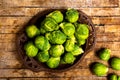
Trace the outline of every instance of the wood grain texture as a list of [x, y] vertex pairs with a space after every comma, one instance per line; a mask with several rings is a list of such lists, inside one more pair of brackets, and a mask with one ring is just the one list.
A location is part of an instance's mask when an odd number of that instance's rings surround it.
[[[120, 71], [118, 71], [111, 69], [111, 68], [107, 62], [101, 60], [96, 56], [97, 52], [100, 48], [108, 48], [112, 50], [111, 55], [111, 57], [115, 56], [120, 57], [120, 30], [120, 0], [0, 0], [0, 80], [107, 80], [107, 75], [106, 75], [102, 77], [98, 77], [91, 73], [89, 69], [91, 63], [96, 62], [100, 62], [104, 64], [109, 67], [109, 71], [108, 74], [111, 73], [115, 73], [119, 75], [120, 75]], [[37, 73], [31, 71], [27, 69], [23, 66], [18, 54], [17, 55], [16, 42], [15, 44], [17, 34], [19, 30], [21, 30], [26, 23], [35, 15], [39, 12], [40, 12], [47, 9], [51, 9], [52, 8], [56, 9], [65, 8], [74, 8], [80, 10], [81, 10], [89, 16], [90, 16], [95, 26], [96, 32], [96, 45], [94, 49], [86, 55], [82, 62], [73, 69], [69, 71], [60, 73], [54, 73], [46, 72], [42, 71]]]
[[83, 7], [117, 7], [118, 5], [118, 0], [100, 0], [102, 1], [98, 0], [100, 1], [92, 0], [21, 0], [23, 1], [18, 0], [14, 1], [15, 0], [3, 0], [2, 4], [4, 4], [1, 6], [6, 7], [47, 7], [54, 8], [63, 7], [61, 8], [68, 7], [72, 7], [73, 8], [78, 7], [76, 8]]
[[[39, 12], [41, 12], [47, 9], [51, 9], [49, 8], [27, 8], [21, 7], [23, 8], [16, 7], [18, 8], [1, 8], [0, 10], [0, 14], [1, 18], [3, 16], [24, 16], [29, 17], [33, 16]], [[81, 10], [86, 13], [88, 14], [86, 15], [93, 16], [120, 16], [120, 8], [74, 8], [80, 10]]]

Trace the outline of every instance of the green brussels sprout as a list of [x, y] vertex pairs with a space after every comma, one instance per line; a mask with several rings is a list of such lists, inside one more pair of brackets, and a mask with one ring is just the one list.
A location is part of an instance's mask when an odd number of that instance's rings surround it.
[[117, 80], [117, 75], [113, 74], [112, 73], [109, 77], [109, 80]]
[[46, 37], [42, 36], [37, 36], [35, 39], [35, 43], [36, 47], [37, 47], [41, 50], [46, 51], [44, 50], [49, 50], [50, 48], [51, 47], [49, 42]]
[[84, 45], [86, 41], [85, 39], [77, 39], [77, 45], [80, 46]]
[[31, 38], [35, 37], [35, 36], [40, 34], [40, 32], [38, 28], [34, 25], [31, 25], [27, 27], [26, 30], [25, 30], [28, 37]]
[[79, 17], [79, 14], [77, 10], [73, 9], [68, 9], [66, 13], [65, 19], [66, 18], [69, 22], [73, 23], [77, 21]]
[[99, 58], [103, 60], [108, 61], [110, 58], [110, 54], [111, 50], [109, 49], [105, 49], [101, 50], [98, 54]]
[[47, 15], [47, 17], [51, 17], [52, 18], [58, 23], [62, 22], [63, 20], [63, 15], [60, 11], [56, 10], [57, 11], [54, 11]]
[[27, 56], [30, 57], [35, 57], [36, 56], [38, 52], [38, 48], [34, 46], [34, 44], [30, 41], [31, 42], [27, 42], [24, 46], [24, 50], [25, 50]]
[[75, 44], [74, 49], [71, 53], [75, 56], [77, 56], [83, 53], [84, 53], [83, 49], [80, 47], [76, 45]]
[[117, 80], [120, 80], [120, 76], [119, 77], [118, 75]]
[[89, 32], [88, 25], [84, 24], [78, 24], [78, 28], [77, 26], [75, 33], [75, 37], [79, 40], [80, 39], [87, 39], [89, 35]]
[[47, 31], [52, 31], [60, 29], [59, 28], [59, 27], [55, 20], [49, 17], [45, 18], [41, 24], [41, 27], [45, 29]]
[[76, 59], [72, 53], [65, 53], [64, 58], [63, 56], [64, 61], [68, 64], [73, 64], [75, 60]]
[[38, 61], [43, 62], [47, 62], [49, 58], [49, 54], [48, 51], [42, 51], [38, 53], [36, 57], [37, 57]]
[[74, 34], [75, 32], [75, 28], [73, 24], [72, 23], [64, 22], [60, 24], [60, 26], [63, 32], [68, 36], [70, 36]]
[[46, 33], [46, 30], [44, 28], [40, 28], [40, 33], [42, 34]]
[[57, 68], [59, 65], [60, 61], [60, 57], [53, 57], [49, 58], [49, 59], [46, 63], [49, 68]]
[[53, 45], [50, 49], [50, 55], [54, 57], [60, 57], [64, 52], [64, 47], [61, 45]]
[[108, 70], [108, 67], [101, 63], [98, 62], [96, 63], [92, 66], [92, 71], [95, 75], [99, 76], [103, 76], [107, 74]]
[[54, 31], [50, 34], [49, 38], [51, 43], [54, 44], [63, 44], [66, 40], [67, 36], [62, 32], [59, 30], [58, 31]]
[[74, 48], [75, 42], [71, 40], [67, 40], [65, 43], [65, 50], [69, 52], [74, 50]]
[[111, 58], [110, 64], [112, 68], [116, 70], [120, 70], [120, 58], [114, 57], [115, 58]]

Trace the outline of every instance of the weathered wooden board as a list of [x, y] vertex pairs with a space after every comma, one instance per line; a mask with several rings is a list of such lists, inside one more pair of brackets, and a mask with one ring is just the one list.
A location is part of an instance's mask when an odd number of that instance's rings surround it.
[[[33, 16], [39, 12], [41, 12], [47, 9], [51, 9], [49, 8], [25, 8], [21, 7], [23, 8], [1, 8], [0, 11], [0, 15], [1, 17], [6, 16], [4, 17], [11, 16], [25, 16], [29, 17]], [[81, 10], [87, 14], [87, 15], [92, 16], [120, 16], [120, 8], [77, 8], [75, 9]]]
[[[108, 66], [109, 70], [108, 74], [111, 73], [115, 73], [119, 75], [120, 75], [120, 71], [112, 70], [108, 64], [108, 63], [99, 59], [96, 55], [96, 51], [104, 47], [108, 48], [112, 50], [111, 55], [111, 57], [115, 56], [120, 57], [120, 30], [120, 0], [0, 0], [0, 80], [107, 80], [107, 75], [106, 75], [102, 77], [98, 77], [92, 74], [89, 69], [89, 65], [94, 62], [100, 62]], [[21, 63], [21, 61], [18, 54], [17, 55], [16, 46], [16, 42], [15, 44], [17, 34], [20, 29], [22, 29], [25, 24], [35, 15], [39, 12], [44, 10], [53, 8], [57, 9], [62, 8], [69, 8], [67, 7], [72, 8], [79, 9], [81, 10], [91, 17], [92, 20], [95, 25], [96, 31], [96, 45], [94, 50], [88, 53], [80, 64], [73, 69], [69, 71], [61, 73], [51, 73], [42, 71], [37, 73], [31, 71], [25, 68]]]
[[[50, 77], [54, 78], [67, 77], [94, 77], [96, 76], [92, 74], [89, 69], [74, 69], [69, 71], [58, 73], [54, 73], [41, 71], [36, 73], [37, 72], [33, 72], [27, 69], [0, 69], [0, 73], [1, 71], [2, 73], [0, 76], [1, 78], [10, 77], [32, 77], [30, 78], [34, 77], [38, 78], [36, 77], [43, 77], [41, 78], [45, 77], [44, 78]], [[110, 67], [109, 69], [109, 73], [113, 72], [119, 75], [120, 75], [120, 71], [112, 70]], [[72, 74], [75, 73], [75, 75]]]
[[98, 0], [100, 1], [92, 0], [21, 0], [23, 1], [18, 0], [14, 1], [15, 0], [3, 0], [1, 3], [3, 8], [4, 7], [44, 7], [42, 8], [46, 7], [53, 8], [63, 7], [61, 8], [68, 7], [73, 7], [71, 8], [75, 7], [73, 8], [77, 7], [75, 8], [84, 7], [117, 7], [118, 5], [118, 0]]

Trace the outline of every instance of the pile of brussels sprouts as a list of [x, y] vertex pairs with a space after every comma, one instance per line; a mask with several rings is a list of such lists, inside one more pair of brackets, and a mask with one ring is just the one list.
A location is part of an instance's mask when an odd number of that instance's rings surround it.
[[25, 52], [28, 57], [33, 57], [37, 58], [38, 61], [44, 63], [50, 68], [56, 68], [61, 64], [73, 64], [76, 58], [76, 56], [80, 55], [84, 52], [81, 46], [85, 44], [87, 37], [88, 39], [89, 33], [88, 25], [84, 24], [80, 24], [78, 21], [79, 17], [79, 13], [77, 10], [73, 9], [68, 9], [65, 13], [65, 15], [64, 15], [60, 12], [62, 11], [56, 10], [52, 12], [47, 15], [46, 16], [44, 20], [43, 18], [43, 21], [38, 24], [40, 24], [39, 26], [33, 25], [28, 26], [26, 29], [26, 34], [30, 39], [31, 40], [26, 43], [25, 42], [24, 48]]

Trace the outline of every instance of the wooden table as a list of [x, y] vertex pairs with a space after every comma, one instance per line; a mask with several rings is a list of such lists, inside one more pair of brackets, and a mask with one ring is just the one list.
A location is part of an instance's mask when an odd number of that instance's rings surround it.
[[[111, 69], [107, 62], [101, 60], [96, 57], [95, 54], [96, 50], [97, 50], [103, 47], [109, 48], [112, 50], [111, 55], [112, 56], [116, 56], [120, 57], [120, 8], [119, 3], [120, 5], [120, 0], [0, 0], [0, 80], [107, 80], [106, 76], [100, 77], [98, 77], [92, 74], [89, 70], [89, 65], [93, 62], [101, 62], [108, 66], [109, 70], [108, 74], [111, 73], [115, 73], [119, 75], [120, 75], [120, 71], [116, 71]], [[15, 42], [15, 37], [20, 29], [22, 29], [23, 25], [27, 23], [32, 17], [40, 11], [42, 11], [49, 8], [70, 8], [68, 7], [79, 9], [81, 10], [90, 16], [95, 25], [96, 31], [97, 40], [95, 49], [89, 53], [88, 54], [81, 63], [73, 69], [70, 70], [66, 72], [58, 73], [51, 73], [42, 71], [37, 73], [36, 73], [24, 68], [24, 66], [22, 65], [18, 55], [16, 51]]]

